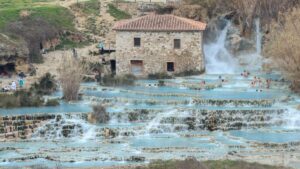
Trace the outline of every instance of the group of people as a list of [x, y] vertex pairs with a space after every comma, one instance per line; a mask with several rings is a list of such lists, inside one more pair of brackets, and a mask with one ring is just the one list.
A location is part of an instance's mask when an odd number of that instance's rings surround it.
[[242, 76], [246, 78], [248, 78], [250, 74], [250, 72], [245, 70], [241, 73], [241, 77]]
[[[269, 89], [271, 87], [272, 79], [265, 79], [260, 77], [254, 76], [253, 80], [251, 82], [251, 87], [253, 88], [257, 88], [256, 90], [257, 92], [261, 92], [263, 91], [262, 89], [264, 88]], [[226, 79], [224, 79], [220, 74], [219, 79], [219, 84], [222, 85], [225, 83], [230, 82]], [[250, 74], [250, 72], [245, 70], [241, 73], [241, 76], [245, 78], [249, 78]], [[200, 83], [200, 87], [203, 88], [206, 86], [206, 81], [204, 80], [203, 79]]]
[[254, 76], [253, 80], [251, 82], [251, 87], [256, 87], [263, 88], [265, 85], [265, 88], [269, 89], [271, 85], [272, 80], [271, 79], [267, 79], [263, 80], [262, 78]]
[[[220, 86], [224, 84], [225, 83], [230, 82], [228, 80], [224, 78], [220, 75], [218, 78], [219, 78], [218, 86], [219, 85]], [[206, 86], [206, 82], [207, 81], [203, 80], [200, 82], [200, 86], [201, 88], [205, 88]]]
[[23, 88], [25, 83], [25, 80], [23, 78], [19, 78], [18, 83], [18, 84], [14, 81], [13, 81], [8, 85], [7, 85], [2, 88], [2, 92], [8, 92], [13, 91], [13, 92], [17, 90], [17, 86], [19, 86], [19, 88]]

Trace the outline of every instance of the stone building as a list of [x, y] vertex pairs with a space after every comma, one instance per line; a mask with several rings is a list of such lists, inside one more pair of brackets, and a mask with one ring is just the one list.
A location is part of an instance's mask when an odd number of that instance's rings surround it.
[[148, 74], [161, 73], [170, 73], [168, 74], [179, 73], [191, 70], [200, 72], [204, 70], [204, 56], [202, 48], [202, 35], [206, 27], [206, 23], [199, 22], [192, 20], [171, 15], [162, 15], [150, 14], [152, 15], [143, 16], [138, 18], [117, 22], [113, 29], [116, 31], [116, 75], [132, 74], [143, 77], [147, 76]]

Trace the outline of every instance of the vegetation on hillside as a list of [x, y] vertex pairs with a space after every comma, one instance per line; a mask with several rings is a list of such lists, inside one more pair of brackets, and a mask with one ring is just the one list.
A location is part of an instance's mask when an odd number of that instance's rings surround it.
[[282, 70], [289, 79], [293, 82], [292, 87], [293, 90], [300, 92], [300, 36], [299, 32], [300, 24], [300, 8], [296, 8], [291, 11], [283, 14], [278, 20], [277, 22], [274, 21], [271, 27], [271, 32], [268, 36], [268, 40], [265, 46], [265, 55], [270, 57], [275, 65]]
[[70, 12], [70, 11], [65, 9], [65, 8], [58, 6], [54, 6], [46, 5], [44, 6], [23, 6], [7, 8], [0, 8], [0, 32], [1, 30], [2, 32], [6, 25], [12, 22], [18, 21], [24, 18], [24, 17], [30, 19], [30, 20], [41, 19], [56, 27], [63, 29], [72, 30], [74, 30], [74, 26], [73, 21], [74, 17]]
[[223, 15], [233, 20], [235, 24], [239, 25], [241, 33], [245, 36], [249, 36], [252, 32], [254, 20], [259, 17], [263, 26], [269, 25], [272, 19], [277, 19], [280, 13], [287, 11], [292, 8], [300, 5], [300, 0], [290, 0], [286, 1], [278, 0], [225, 0], [227, 1], [221, 0], [183, 0], [185, 4], [192, 5], [199, 5], [203, 7], [207, 13], [208, 18], [212, 18], [217, 16], [221, 16]]
[[90, 0], [88, 1], [80, 2], [72, 5], [69, 7], [73, 10], [77, 10], [82, 12], [82, 13], [90, 16], [91, 15], [96, 15], [96, 16], [100, 14], [100, 1], [98, 0]]
[[108, 6], [109, 8], [107, 12], [117, 20], [127, 19], [131, 18], [131, 15], [126, 12], [119, 9], [114, 5], [113, 4], [109, 4]]
[[6, 34], [12, 38], [19, 38], [23, 39], [26, 43], [29, 50], [29, 61], [35, 63], [39, 63], [43, 61], [41, 55], [42, 43], [46, 43], [44, 42], [55, 39], [60, 39], [60, 37], [64, 31], [75, 31], [74, 24], [73, 22], [74, 18], [70, 11], [65, 8], [60, 6], [50, 5], [40, 5], [39, 2], [49, 2], [53, 0], [0, 0], [0, 33]]

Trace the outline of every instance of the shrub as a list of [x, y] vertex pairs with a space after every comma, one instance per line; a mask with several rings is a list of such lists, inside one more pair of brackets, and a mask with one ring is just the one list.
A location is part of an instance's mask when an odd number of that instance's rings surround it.
[[45, 105], [46, 106], [58, 106], [60, 104], [58, 100], [59, 99], [51, 99], [47, 100], [47, 101]]
[[193, 70], [188, 70], [186, 71], [185, 71], [175, 74], [175, 76], [189, 76], [198, 75], [204, 73], [203, 71]]
[[161, 86], [159, 87], [165, 86], [165, 82], [163, 80], [159, 80], [158, 82], [158, 86]]
[[19, 107], [20, 105], [15, 96], [10, 94], [0, 94], [0, 107], [3, 108], [8, 108]]
[[172, 79], [172, 76], [171, 76], [166, 73], [153, 73], [155, 74], [150, 74], [148, 75], [148, 79], [154, 80], [159, 79]]
[[47, 73], [39, 79], [38, 83], [34, 83], [31, 87], [32, 92], [33, 91], [35, 91], [36, 94], [44, 95], [48, 95], [52, 93], [57, 90], [57, 83], [54, 76], [49, 73]]
[[0, 94], [0, 107], [5, 108], [26, 107], [35, 107], [42, 106], [44, 102], [43, 98], [39, 95], [37, 95], [31, 91], [21, 90], [22, 91], [17, 91], [13, 94]]
[[19, 105], [22, 107], [38, 107], [43, 105], [44, 101], [40, 95], [35, 94], [30, 91], [20, 90], [21, 91], [16, 91], [14, 94], [17, 99], [15, 100], [19, 101]]
[[136, 78], [134, 75], [128, 74], [127, 75], [121, 76], [115, 76], [109, 75], [105, 75], [102, 80], [102, 85], [107, 86], [130, 86], [134, 85]]
[[100, 105], [97, 105], [93, 106], [93, 112], [89, 115], [88, 120], [89, 121], [92, 123], [107, 123], [109, 120], [110, 119], [109, 114], [106, 110], [104, 106]]
[[129, 112], [128, 115], [128, 119], [130, 122], [137, 121], [139, 119], [139, 115], [138, 112]]

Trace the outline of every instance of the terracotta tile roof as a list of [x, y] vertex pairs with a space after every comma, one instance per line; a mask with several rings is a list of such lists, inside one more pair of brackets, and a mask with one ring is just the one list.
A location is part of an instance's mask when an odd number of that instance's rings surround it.
[[201, 31], [205, 30], [206, 26], [206, 24], [204, 23], [185, 18], [180, 17], [172, 15], [162, 15], [150, 14], [152, 15], [148, 15], [141, 17], [137, 18], [128, 20], [123, 20], [118, 22], [114, 25], [113, 30], [120, 31]]

